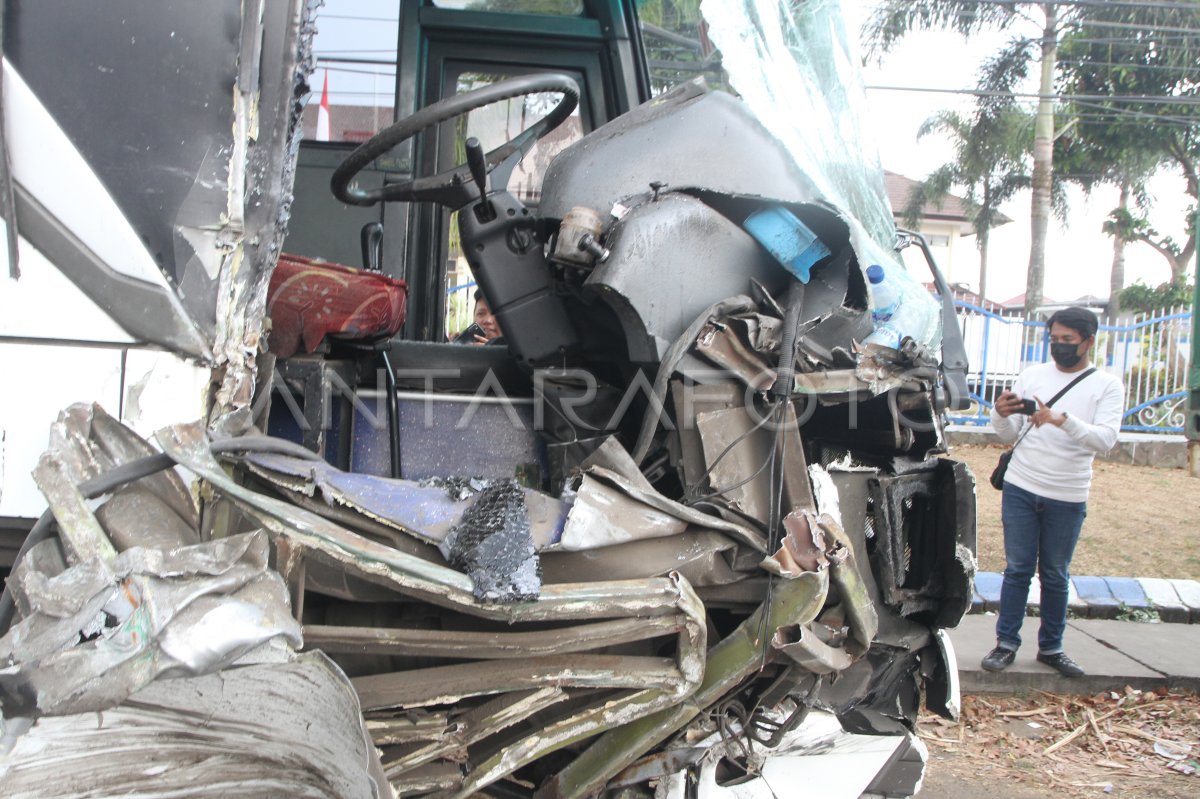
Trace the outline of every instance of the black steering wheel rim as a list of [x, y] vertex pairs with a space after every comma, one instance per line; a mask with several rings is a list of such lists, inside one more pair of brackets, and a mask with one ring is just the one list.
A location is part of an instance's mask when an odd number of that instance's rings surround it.
[[366, 206], [389, 201], [419, 201], [430, 200], [454, 207], [464, 204], [476, 193], [468, 188], [469, 168], [464, 164], [437, 174], [371, 189], [350, 186], [355, 177], [378, 157], [426, 129], [490, 104], [517, 97], [549, 91], [560, 92], [564, 96], [547, 115], [514, 138], [487, 153], [484, 159], [489, 173], [511, 160], [510, 172], [533, 144], [567, 119], [578, 104], [580, 92], [574, 79], [562, 73], [535, 73], [515, 77], [442, 99], [391, 125], [364, 142], [340, 163], [331, 177], [331, 188], [335, 197], [347, 204]]

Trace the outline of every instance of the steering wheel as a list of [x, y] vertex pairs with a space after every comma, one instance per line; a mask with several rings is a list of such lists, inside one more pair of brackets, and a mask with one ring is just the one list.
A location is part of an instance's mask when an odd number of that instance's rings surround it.
[[437, 174], [371, 189], [351, 187], [352, 180], [375, 159], [421, 131], [495, 102], [547, 91], [561, 92], [563, 96], [549, 114], [512, 139], [486, 154], [485, 163], [488, 174], [495, 173], [496, 184], [506, 187], [512, 171], [536, 141], [563, 123], [579, 103], [579, 87], [571, 77], [556, 73], [538, 73], [516, 77], [443, 99], [389, 126], [358, 147], [336, 168], [331, 179], [332, 193], [344, 203], [366, 206], [389, 201], [434, 201], [451, 208], [460, 208], [479, 194], [471, 184], [469, 167], [461, 165]]

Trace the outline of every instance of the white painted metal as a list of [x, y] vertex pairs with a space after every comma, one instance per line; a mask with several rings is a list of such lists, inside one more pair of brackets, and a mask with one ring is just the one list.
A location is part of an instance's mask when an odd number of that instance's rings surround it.
[[94, 172], [9, 61], [3, 63], [4, 116], [9, 122], [6, 131], [14, 179], [102, 260], [119, 273], [168, 289], [166, 280], [140, 239]]
[[[20, 279], [13, 280], [5, 266], [0, 274], [0, 336], [117, 343], [133, 343], [133, 339], [104, 311], [70, 281], [23, 237], [19, 241]], [[0, 219], [0, 242], [7, 234], [7, 225]], [[7, 263], [7, 255], [0, 256]]]
[[121, 349], [65, 347], [49, 345], [8, 343], [0, 347], [0, 372], [4, 387], [0, 394], [0, 431], [5, 439], [2, 493], [0, 497], [0, 516], [37, 518], [47, 506], [31, 475], [39, 457], [47, 449], [49, 429], [61, 410], [75, 402], [98, 402], [115, 416], [119, 411], [121, 385]]
[[[900, 745], [906, 741], [906, 736], [868, 736], [845, 732], [833, 714], [814, 709], [801, 726], [788, 735], [762, 765], [759, 777], [737, 785], [721, 786], [716, 783], [716, 758], [708, 758], [701, 764], [697, 789], [698, 799], [772, 799], [789, 796], [819, 797], [823, 799], [859, 799]], [[681, 772], [662, 782], [656, 796], [665, 799], [684, 799], [686, 782]], [[697, 745], [719, 745], [720, 737], [716, 734]], [[919, 739], [912, 739], [923, 755], [925, 751]]]

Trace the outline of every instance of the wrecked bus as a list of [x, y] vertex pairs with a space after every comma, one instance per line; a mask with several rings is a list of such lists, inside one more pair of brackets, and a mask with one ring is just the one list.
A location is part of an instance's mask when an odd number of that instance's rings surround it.
[[[2, 319], [4, 464], [0, 514], [8, 576], [0, 607], [0, 786], [6, 796], [710, 796], [808, 786], [819, 796], [908, 796], [918, 791], [926, 754], [914, 731], [918, 708], [957, 714], [957, 672], [947, 635], [969, 606], [974, 565], [974, 482], [964, 465], [944, 457], [943, 410], [964, 400], [965, 359], [943, 278], [937, 300], [901, 267], [881, 176], [861, 129], [861, 93], [836, 3], [421, 0], [371, 3], [264, 0], [160, 5], [11, 0], [3, 6], [2, 192], [7, 250]], [[454, 343], [477, 291], [503, 334], [486, 344]]]

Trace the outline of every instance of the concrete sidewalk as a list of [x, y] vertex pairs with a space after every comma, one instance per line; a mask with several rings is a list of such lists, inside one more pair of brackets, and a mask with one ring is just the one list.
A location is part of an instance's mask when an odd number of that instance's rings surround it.
[[[1138, 610], [1155, 612], [1163, 622], [1182, 623], [1200, 623], [1200, 582], [1193, 580], [1171, 580], [1155, 578], [1074, 576], [1069, 585], [1068, 608], [1077, 618], [1098, 619], [1111, 619]], [[992, 572], [980, 572], [975, 575], [971, 613], [996, 612], [999, 606], [1003, 574]], [[1040, 583], [1036, 574], [1032, 579], [1027, 604], [1035, 613], [1040, 606]]]
[[979, 662], [995, 645], [995, 614], [966, 616], [957, 628], [948, 631], [956, 652], [963, 693], [1011, 693], [1040, 690], [1056, 693], [1090, 694], [1105, 691], [1121, 691], [1127, 686], [1145, 691], [1160, 688], [1200, 691], [1200, 625], [1153, 624], [1097, 619], [1069, 620], [1064, 640], [1065, 651], [1085, 669], [1086, 676], [1069, 679], [1035, 660], [1039, 618], [1027, 617], [1021, 631], [1023, 644], [1013, 665], [1001, 672], [985, 672]]

